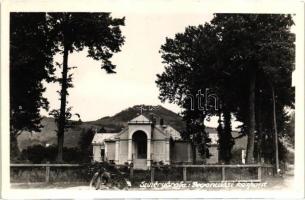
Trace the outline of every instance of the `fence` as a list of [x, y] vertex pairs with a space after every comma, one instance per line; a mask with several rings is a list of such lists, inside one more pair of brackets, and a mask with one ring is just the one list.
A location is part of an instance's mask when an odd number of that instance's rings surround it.
[[87, 172], [86, 165], [74, 164], [50, 164], [11, 164], [10, 167], [11, 168], [10, 173], [11, 182], [45, 182], [47, 183], [51, 181], [58, 181], [56, 182], [65, 181], [69, 182], [74, 181], [87, 181]]
[[[125, 166], [127, 165], [117, 166], [124, 175], [124, 177], [129, 179], [136, 185], [143, 181], [149, 182], [160, 181], [191, 181], [214, 182], [224, 181], [231, 182], [259, 182], [262, 180], [262, 176], [274, 174], [273, 166], [267, 165], [254, 164], [252, 165], [166, 165], [152, 166], [150, 170], [135, 170], [131, 167]], [[91, 177], [88, 173], [88, 165], [74, 164], [11, 164], [11, 182], [56, 182], [65, 181], [70, 182], [89, 181]]]
[[261, 182], [262, 178], [262, 174], [267, 175], [268, 172], [270, 176], [270, 168], [272, 172], [274, 168], [270, 165], [251, 164], [243, 165], [219, 165], [182, 165], [160, 166], [153, 166], [151, 169], [150, 180], [151, 182], [158, 181], [185, 181], [193, 181], [216, 182], [224, 181], [229, 182]]

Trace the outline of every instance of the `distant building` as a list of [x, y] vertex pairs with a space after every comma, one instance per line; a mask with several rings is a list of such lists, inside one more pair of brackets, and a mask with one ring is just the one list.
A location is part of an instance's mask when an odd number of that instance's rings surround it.
[[[128, 126], [119, 133], [96, 133], [92, 141], [93, 149], [93, 160], [99, 162], [106, 161], [104, 160], [112, 161], [117, 164], [133, 163], [135, 169], [146, 169], [150, 168], [151, 164], [155, 162], [162, 162], [165, 164], [170, 164], [179, 162], [190, 163], [192, 162], [192, 151], [190, 142], [182, 140], [179, 132], [169, 125], [163, 125], [163, 120], [159, 124], [155, 124], [144, 116], [140, 115], [128, 122]], [[218, 138], [216, 129], [212, 128], [208, 128], [209, 136], [212, 141], [209, 150], [212, 155], [207, 161], [207, 163], [218, 163], [218, 146], [217, 142]], [[197, 151], [197, 160], [200, 160], [200, 156]]]

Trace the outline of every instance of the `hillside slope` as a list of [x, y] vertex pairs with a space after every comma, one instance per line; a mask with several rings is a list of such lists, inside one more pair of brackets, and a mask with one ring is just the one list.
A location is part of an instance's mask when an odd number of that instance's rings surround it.
[[[139, 115], [141, 113], [140, 106], [142, 105], [136, 105], [132, 107], [130, 107], [110, 117], [109, 116], [101, 118], [95, 121], [91, 121], [87, 123], [99, 126], [102, 126], [113, 130], [113, 132], [117, 132], [121, 130], [121, 128], [125, 127], [127, 126], [127, 122]], [[159, 125], [161, 117], [164, 121], [164, 124], [166, 124], [170, 125], [177, 130], [180, 131], [184, 128], [184, 124], [181, 117], [177, 114], [161, 106], [155, 106], [143, 105], [144, 111], [143, 110], [143, 115], [150, 119], [152, 115], [156, 119], [157, 125], [158, 123]]]
[[[68, 129], [65, 134], [64, 143], [64, 147], [77, 147], [80, 139], [81, 133], [89, 129], [97, 129], [98, 131], [109, 132], [119, 132], [123, 127], [127, 126], [127, 122], [135, 117], [141, 113], [139, 106], [133, 106], [122, 111], [118, 113], [113, 116], [104, 117], [95, 121], [82, 122], [81, 124], [77, 125], [73, 128]], [[56, 125], [54, 118], [45, 117], [42, 121], [42, 125], [44, 126], [41, 130], [41, 132], [33, 132], [35, 133], [26, 132], [22, 133], [18, 138], [18, 145], [20, 150], [25, 149], [29, 146], [40, 144], [44, 146], [49, 145], [57, 144]], [[143, 111], [143, 115], [149, 118], [152, 114], [156, 120], [158, 125], [160, 120], [162, 117], [165, 124], [169, 124], [178, 130], [182, 130], [184, 128], [184, 124], [181, 117], [175, 113], [161, 106], [153, 106], [143, 105], [144, 109], [152, 108], [152, 111]], [[103, 128], [103, 130], [100, 129]]]
[[[53, 145], [57, 144], [57, 140], [56, 125], [54, 118], [44, 117], [46, 118], [43, 118], [41, 123], [44, 127], [41, 130], [41, 132], [32, 132], [34, 133], [27, 132], [23, 132], [18, 138], [18, 145], [20, 150], [25, 149], [29, 146], [31, 146], [39, 144], [44, 146], [49, 145]], [[91, 124], [85, 122], [81, 124], [69, 129], [65, 132], [64, 141], [64, 146], [67, 147], [74, 147], [78, 146], [78, 144], [82, 132], [91, 129], [99, 129], [102, 127]]]

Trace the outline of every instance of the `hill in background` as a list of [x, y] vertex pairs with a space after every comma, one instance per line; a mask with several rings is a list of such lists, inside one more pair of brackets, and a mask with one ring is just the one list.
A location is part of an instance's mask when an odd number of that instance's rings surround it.
[[[56, 124], [54, 118], [44, 117], [40, 123], [44, 126], [41, 130], [41, 132], [35, 132], [31, 133], [26, 131], [24, 132], [18, 136], [18, 145], [20, 150], [26, 149], [27, 147], [40, 144], [40, 145], [44, 146], [51, 145], [56, 145], [57, 143], [57, 134], [56, 130], [57, 130]], [[67, 147], [74, 147], [78, 146], [78, 143], [82, 132], [85, 132], [90, 129], [100, 129], [101, 127], [90, 124], [84, 122], [72, 128], [69, 128], [65, 133], [64, 142], [64, 146]]]
[[[136, 105], [126, 109], [112, 116], [103, 117], [95, 121], [91, 121], [83, 122], [74, 126], [73, 128], [69, 128], [65, 133], [64, 144], [65, 147], [77, 147], [82, 133], [86, 133], [87, 130], [92, 129], [96, 130], [99, 132], [119, 132], [123, 128], [127, 126], [127, 122], [139, 115], [141, 113], [140, 109], [140, 105]], [[29, 146], [40, 144], [44, 146], [57, 144], [57, 140], [56, 125], [54, 118], [44, 117], [41, 122], [44, 127], [41, 130], [41, 132], [23, 132], [18, 138], [18, 145], [20, 150], [26, 149]], [[152, 115], [156, 120], [157, 124], [159, 124], [161, 117], [164, 121], [164, 124], [170, 125], [179, 131], [184, 130], [184, 123], [179, 115], [161, 106], [155, 106], [143, 105], [144, 110], [143, 113], [147, 118], [151, 118]]]
[[[128, 121], [129, 121], [141, 114], [141, 110], [140, 109], [141, 105], [136, 105], [134, 106], [126, 109], [110, 117], [111, 116], [104, 117], [94, 121], [86, 122], [89, 124], [95, 125], [97, 126], [101, 126], [109, 130], [106, 132], [118, 132], [123, 128], [127, 126]], [[180, 131], [184, 129], [184, 123], [179, 115], [161, 106], [155, 106], [143, 105], [143, 115], [150, 119], [153, 117], [156, 119], [157, 124], [161, 123], [160, 122], [160, 118], [164, 120], [164, 124], [166, 124], [170, 125], [177, 130]]]

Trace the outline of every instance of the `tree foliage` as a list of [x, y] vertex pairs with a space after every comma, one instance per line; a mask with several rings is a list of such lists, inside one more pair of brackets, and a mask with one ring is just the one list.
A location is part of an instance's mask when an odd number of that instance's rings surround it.
[[191, 139], [193, 146], [193, 161], [196, 162], [196, 147], [199, 149], [203, 158], [209, 157], [207, 145], [210, 141], [205, 130], [204, 124], [204, 120], [209, 113], [205, 113], [196, 109], [191, 109], [200, 106], [198, 101], [190, 101], [190, 98], [195, 98], [199, 90], [203, 91], [207, 88], [212, 88], [212, 81], [216, 79], [214, 71], [216, 70], [212, 67], [217, 54], [211, 54], [211, 48], [216, 40], [217, 39], [213, 34], [211, 26], [209, 24], [205, 24], [205, 26], [199, 25], [198, 27], [190, 26], [186, 28], [185, 33], [177, 33], [174, 39], [166, 38], [166, 43], [161, 46], [160, 52], [162, 55], [163, 62], [165, 65], [165, 72], [161, 74], [157, 75], [157, 80], [156, 82], [160, 90], [160, 94], [159, 98], [163, 101], [169, 100], [172, 103], [176, 103], [184, 109], [183, 116], [187, 125], [187, 129], [184, 134], [186, 138]]
[[66, 46], [68, 53], [78, 52], [83, 50], [87, 46], [88, 57], [98, 61], [102, 61], [101, 68], [106, 70], [109, 73], [113, 73], [116, 66], [111, 63], [110, 59], [114, 53], [120, 52], [120, 48], [124, 41], [124, 38], [121, 33], [120, 26], [123, 26], [125, 18], [112, 18], [110, 13], [47, 13], [47, 18], [53, 40], [59, 51], [63, 54]]
[[[272, 93], [271, 89], [274, 88], [276, 96], [277, 121], [285, 121], [285, 113], [283, 110], [285, 106], [293, 106], [294, 98], [294, 90], [291, 86], [291, 75], [294, 68], [294, 53], [295, 55], [294, 44], [295, 36], [290, 31], [290, 27], [294, 24], [290, 15], [266, 14], [234, 14], [230, 15], [224, 14], [217, 14], [211, 22], [216, 28], [216, 33], [220, 39], [219, 48], [224, 50], [220, 57], [224, 62], [223, 69], [230, 73], [238, 73], [246, 78], [242, 85], [246, 86], [243, 90], [244, 97], [235, 99], [240, 104], [236, 113], [238, 119], [244, 123], [244, 129], [248, 134], [247, 157], [247, 162], [254, 162], [254, 155], [255, 133], [273, 124], [272, 119], [270, 115], [272, 106]], [[269, 115], [261, 112], [269, 110]], [[273, 127], [266, 130], [270, 133]], [[247, 103], [241, 103], [248, 98]], [[263, 122], [266, 122], [265, 127]], [[264, 127], [258, 127], [259, 125]]]
[[[41, 118], [39, 112], [41, 108], [48, 109], [48, 100], [41, 95], [45, 90], [42, 84], [43, 80], [49, 81], [54, 80], [58, 82], [61, 86], [61, 90], [59, 91], [61, 104], [59, 110], [53, 110], [51, 114], [56, 115], [58, 120], [58, 160], [62, 162], [62, 152], [64, 136], [64, 130], [67, 126], [67, 123], [72, 114], [67, 106], [67, 102], [68, 88], [72, 87], [72, 75], [68, 72], [73, 68], [68, 66], [68, 55], [71, 53], [87, 50], [87, 56], [102, 63], [100, 67], [108, 73], [115, 73], [115, 65], [110, 60], [113, 54], [120, 51], [120, 47], [124, 42], [124, 38], [121, 33], [120, 26], [124, 25], [124, 18], [115, 18], [111, 17], [110, 13], [51, 13], [11, 13], [11, 25], [10, 36], [11, 40], [10, 61], [10, 89], [11, 97], [10, 101], [11, 107], [10, 117], [11, 123], [11, 132], [14, 139], [22, 130], [33, 131], [39, 131], [41, 127], [40, 122]], [[63, 54], [63, 63], [55, 63], [62, 71], [62, 76], [55, 78], [53, 76], [55, 69], [53, 65], [53, 56], [57, 53]]]
[[[215, 14], [211, 22], [204, 25], [187, 27], [184, 33], [177, 33], [174, 39], [167, 38], [165, 44], [161, 46], [160, 52], [166, 69], [161, 75], [157, 75], [157, 85], [160, 90], [160, 100], [176, 103], [184, 109], [184, 117], [187, 123], [192, 122], [196, 119], [201, 121], [207, 116], [216, 114], [220, 116], [218, 131], [219, 131], [220, 158], [226, 162], [230, 159], [230, 152], [234, 143], [231, 133], [231, 115], [233, 114], [239, 121], [243, 122], [241, 129], [243, 135], [248, 135], [247, 158], [248, 163], [254, 162], [254, 145], [257, 149], [261, 149], [261, 142], [265, 135], [270, 135], [274, 128], [273, 123], [272, 107], [273, 103], [271, 92], [275, 92], [276, 100], [276, 120], [279, 124], [278, 129], [282, 129], [284, 123], [287, 119], [284, 109], [294, 106], [294, 90], [291, 86], [291, 74], [294, 68], [294, 44], [295, 36], [289, 31], [293, 23], [290, 15], [268, 14]], [[195, 101], [194, 111], [191, 107], [188, 97], [195, 97], [198, 90], [205, 90], [207, 87], [217, 94], [221, 106], [219, 111], [207, 110], [203, 113], [197, 109], [200, 102]], [[189, 136], [195, 133], [189, 130]], [[224, 121], [222, 125], [221, 116]]]
[[48, 29], [46, 25], [46, 19], [44, 13], [11, 13], [10, 18], [10, 124], [11, 146], [11, 158], [15, 157], [18, 153], [17, 136], [23, 131], [32, 131], [39, 132], [41, 127], [40, 123], [41, 119], [40, 113], [40, 109], [48, 109], [48, 100], [42, 95], [45, 89], [41, 81], [52, 81], [54, 70], [53, 63], [54, 47], [50, 39]]

